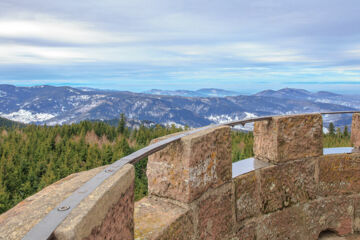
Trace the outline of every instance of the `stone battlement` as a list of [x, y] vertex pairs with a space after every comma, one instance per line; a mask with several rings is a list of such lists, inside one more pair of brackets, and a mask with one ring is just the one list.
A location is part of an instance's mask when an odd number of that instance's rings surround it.
[[[254, 123], [254, 147], [255, 157], [259, 164], [253, 170], [232, 178], [230, 126], [222, 126], [210, 128], [181, 138], [169, 144], [149, 157], [147, 169], [149, 196], [135, 203], [133, 199], [134, 169], [132, 165], [126, 165], [118, 172], [104, 182], [77, 206], [53, 233], [53, 239], [224, 239], [318, 239], [321, 233], [328, 231], [344, 236], [360, 232], [360, 153], [338, 154], [323, 155], [322, 132], [322, 118], [320, 113], [277, 117]], [[0, 239], [20, 239], [53, 208], [81, 185], [97, 173], [105, 169], [102, 167], [85, 172], [74, 174], [48, 187], [20, 203], [12, 209], [0, 216]], [[353, 114], [352, 139], [355, 151], [360, 148], [360, 114]], [[165, 138], [153, 140], [153, 143]]]

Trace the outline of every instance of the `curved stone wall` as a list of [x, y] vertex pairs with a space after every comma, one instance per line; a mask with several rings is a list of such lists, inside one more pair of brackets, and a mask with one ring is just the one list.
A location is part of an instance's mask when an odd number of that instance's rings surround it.
[[[52, 239], [118, 239], [119, 235], [123, 239], [133, 239], [133, 233], [134, 227], [133, 220], [134, 202], [133, 191], [135, 174], [133, 165], [127, 164], [121, 169], [106, 180], [76, 207], [72, 210], [70, 214], [57, 228], [53, 234]], [[21, 202], [0, 216], [0, 239], [5, 240], [22, 239], [29, 230], [33, 227], [63, 200], [78, 189], [82, 185], [88, 181], [98, 173], [105, 170], [105, 166], [90, 170], [73, 174], [45, 188], [39, 192]]]
[[[134, 176], [134, 167], [128, 164], [110, 177], [78, 205], [53, 233], [52, 239], [213, 239], [230, 239], [234, 240], [247, 239], [295, 239], [304, 240], [318, 239], [321, 232], [332, 232], [342, 236], [360, 232], [360, 153], [323, 155], [322, 136], [322, 119], [320, 114], [309, 114], [278, 117], [255, 123], [254, 135], [256, 166], [248, 172], [232, 178], [230, 128], [225, 126], [214, 127], [181, 138], [149, 157], [147, 172], [149, 188], [149, 195], [134, 204], [133, 198]], [[0, 239], [20, 239], [54, 207], [84, 183], [104, 169], [103, 167], [85, 172], [74, 174], [48, 187], [20, 203], [12, 209], [0, 216]], [[353, 114], [352, 139], [355, 150], [360, 148], [360, 114]]]
[[[254, 129], [255, 143], [254, 150], [259, 167], [252, 171], [233, 178], [227, 177], [231, 174], [230, 163], [230, 129], [226, 127], [215, 128], [180, 140], [150, 157], [148, 165], [149, 189], [150, 195], [135, 204], [135, 239], [142, 239], [262, 239], [294, 239], [305, 240], [318, 239], [321, 232], [331, 231], [341, 236], [349, 235], [360, 231], [360, 153], [323, 155], [322, 134], [322, 119], [320, 114], [291, 116], [275, 117], [269, 121], [257, 122]], [[360, 137], [359, 115], [354, 114], [352, 138], [357, 148], [356, 141]], [[167, 209], [165, 214], [159, 214], [160, 209]]]

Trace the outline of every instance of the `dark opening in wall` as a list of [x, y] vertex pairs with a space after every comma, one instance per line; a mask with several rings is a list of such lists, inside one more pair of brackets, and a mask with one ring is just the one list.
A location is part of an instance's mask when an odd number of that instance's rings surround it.
[[334, 238], [332, 237], [338, 237], [338, 234], [334, 231], [330, 229], [327, 229], [323, 231], [319, 234], [318, 240], [329, 240]]

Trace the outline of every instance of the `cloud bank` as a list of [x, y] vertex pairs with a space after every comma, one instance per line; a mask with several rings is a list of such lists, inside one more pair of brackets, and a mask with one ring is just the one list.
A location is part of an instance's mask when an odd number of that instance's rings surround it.
[[[316, 89], [319, 85], [327, 90], [339, 90], [339, 82], [344, 82], [341, 91], [353, 91], [360, 81], [360, 14], [360, 2], [353, 0], [344, 1], [336, 0], [300, 1], [272, 0], [189, 1], [185, 0], [173, 1], [156, 0], [152, 1], [141, 0], [125, 1], [106, 0], [102, 1], [85, 0], [73, 1], [67, 0], [50, 2], [42, 0], [4, 0], [0, 4], [0, 83], [5, 83], [25, 85], [48, 84], [59, 85], [64, 84], [140, 91], [151, 88], [176, 89], [192, 89], [202, 87], [212, 87], [229, 88], [241, 91], [253, 91], [265, 88], [278, 88], [286, 86], [305, 86]], [[313, 81], [320, 84], [308, 84]]]

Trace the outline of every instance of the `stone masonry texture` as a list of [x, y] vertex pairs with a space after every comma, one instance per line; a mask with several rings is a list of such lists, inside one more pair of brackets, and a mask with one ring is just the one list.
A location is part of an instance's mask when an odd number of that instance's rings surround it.
[[153, 239], [151, 240], [170, 239], [181, 240], [192, 239], [194, 235], [193, 218], [191, 212], [187, 209], [170, 202], [165, 199], [150, 197], [146, 197], [135, 203], [135, 211], [134, 215], [135, 227], [135, 239]]
[[263, 213], [269, 213], [289, 206], [300, 202], [304, 202], [315, 198], [316, 191], [315, 178], [315, 161], [312, 159], [305, 159], [307, 160], [290, 162], [284, 164], [267, 167], [258, 170], [260, 176], [261, 188], [260, 194], [261, 204], [261, 209]]
[[255, 171], [236, 177], [233, 181], [235, 186], [235, 190], [236, 218], [238, 222], [243, 220], [257, 215], [260, 211], [260, 202], [259, 189], [256, 176]]
[[131, 184], [127, 190], [123, 193], [117, 203], [112, 206], [108, 211], [106, 216], [103, 221], [100, 225], [93, 228], [90, 235], [83, 240], [90, 240], [115, 239], [120, 238], [125, 240], [126, 239], [130, 240], [134, 238], [134, 222], [132, 217], [134, 212], [134, 204], [133, 200], [134, 198], [134, 184]]
[[353, 199], [354, 203], [354, 231], [359, 232], [360, 232], [360, 195], [355, 195]]
[[283, 116], [277, 117], [273, 117], [272, 120], [267, 121], [255, 122], [254, 129], [254, 154], [257, 159], [270, 162], [275, 164], [303, 158], [319, 156], [323, 154], [322, 135], [322, 116], [319, 114], [309, 114], [305, 115]]
[[134, 183], [135, 173], [133, 165], [126, 164], [103, 182], [75, 208], [70, 213], [67, 217], [57, 228], [54, 232], [55, 239], [63, 240], [88, 239], [125, 239], [123, 240], [133, 239], [134, 233], [134, 226], [133, 222], [134, 210]]
[[301, 210], [300, 214], [304, 214], [305, 218], [303, 225], [306, 225], [308, 233], [308, 239], [316, 239], [322, 231], [327, 230], [331, 230], [342, 236], [350, 234], [353, 232], [352, 227], [353, 223], [354, 209], [354, 203], [352, 197], [341, 196], [339, 197], [333, 197], [326, 199], [320, 199], [304, 204]]
[[318, 187], [319, 192], [318, 194], [322, 196], [329, 196], [334, 195], [345, 194], [360, 193], [360, 153], [354, 153], [352, 154], [338, 154], [322, 156], [319, 160], [319, 182]]
[[165, 197], [177, 200], [182, 202], [189, 203], [198, 198], [210, 188], [215, 188], [227, 182], [231, 181], [231, 150], [230, 127], [222, 126], [206, 130], [184, 137], [149, 157], [147, 168], [148, 185], [149, 193], [153, 195]]
[[298, 240], [313, 240], [309, 238], [307, 232], [306, 234], [305, 217], [302, 213], [300, 207], [296, 206], [295, 207], [291, 207], [269, 214], [263, 216], [256, 219], [257, 224], [256, 230], [256, 234], [257, 240], [281, 240], [285, 239]]
[[203, 196], [196, 205], [198, 209], [194, 212], [197, 212], [198, 230], [198, 239], [205, 239], [214, 240], [221, 239], [225, 236], [231, 232], [233, 224], [232, 223], [233, 219], [232, 196], [232, 187], [231, 183], [227, 184], [222, 186], [222, 187], [208, 193]]
[[316, 240], [322, 231], [330, 230], [341, 236], [344, 236], [352, 233], [353, 215], [353, 201], [351, 197], [337, 197], [329, 199], [320, 199], [294, 206], [266, 215], [257, 219], [257, 240], [268, 239], [273, 239], [310, 240]]
[[0, 216], [0, 240], [14, 240], [23, 238], [26, 233], [62, 201], [82, 185], [98, 173], [104, 170], [105, 166], [90, 170], [72, 174], [67, 177], [56, 182], [22, 201], [14, 207], [1, 215]]
[[241, 229], [236, 232], [235, 235], [234, 240], [255, 240], [256, 238], [256, 227], [257, 223], [253, 221], [249, 223], [247, 223], [241, 227]]

